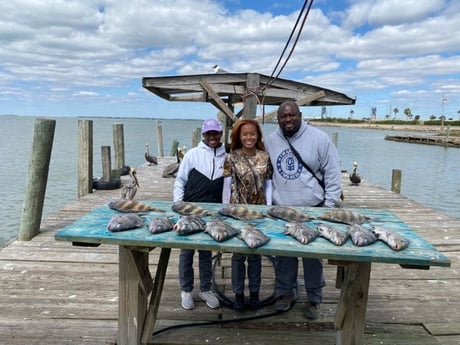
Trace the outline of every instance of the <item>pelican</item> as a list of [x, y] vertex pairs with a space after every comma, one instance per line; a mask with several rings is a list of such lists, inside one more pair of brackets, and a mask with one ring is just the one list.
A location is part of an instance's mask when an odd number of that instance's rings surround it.
[[176, 155], [177, 161], [165, 167], [164, 171], [163, 169], [162, 177], [165, 178], [171, 177], [175, 178], [180, 165], [180, 163], [185, 154], [186, 150], [186, 146], [181, 147], [183, 148], [178, 148], [176, 151]]
[[352, 185], [359, 185], [361, 182], [361, 178], [358, 173], [357, 170], [358, 163], [355, 161], [353, 164], [353, 170], [351, 174], [349, 176], [350, 180]]
[[146, 142], [145, 147], [146, 147], [145, 156], [146, 161], [150, 164], [149, 165], [153, 164], [157, 165], [158, 163], [157, 158], [154, 156], [150, 155], [149, 150], [149, 144], [147, 143]]
[[130, 178], [127, 184], [123, 186], [120, 192], [121, 196], [121, 199], [128, 199], [132, 200], [137, 192], [139, 185], [137, 177], [136, 169], [134, 168], [130, 168], [129, 174], [129, 178]]

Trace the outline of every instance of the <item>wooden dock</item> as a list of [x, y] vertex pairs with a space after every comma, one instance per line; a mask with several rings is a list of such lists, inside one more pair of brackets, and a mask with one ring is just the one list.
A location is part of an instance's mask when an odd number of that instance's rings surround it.
[[[42, 222], [41, 233], [29, 242], [14, 241], [0, 251], [0, 345], [23, 345], [82, 344], [88, 345], [117, 344], [118, 250], [116, 246], [104, 245], [96, 248], [74, 247], [69, 243], [54, 240], [55, 232], [74, 221], [95, 207], [105, 204], [119, 195], [119, 190], [97, 191], [63, 208]], [[346, 207], [389, 209], [451, 260], [451, 268], [434, 267], [429, 270], [409, 270], [387, 264], [373, 264], [370, 284], [365, 344], [391, 344], [460, 345], [460, 228], [460, 221], [418, 204], [404, 197], [364, 181], [360, 186], [351, 186], [345, 173], [343, 179]], [[254, 312], [237, 313], [227, 307], [211, 310], [200, 301], [192, 312], [181, 309], [177, 271], [178, 251], [173, 251], [168, 269], [163, 298], [160, 304], [158, 330], [168, 326], [212, 321], [215, 324], [173, 329], [157, 335], [154, 339], [157, 344], [171, 345], [212, 344], [278, 344], [282, 342], [293, 344], [335, 344], [334, 318], [339, 291], [335, 286], [336, 266], [325, 264], [326, 285], [320, 319], [309, 323], [303, 315], [305, 292], [301, 285], [299, 302], [289, 312], [264, 318], [249, 319], [239, 322], [238, 318], [257, 317], [272, 313], [275, 307], [271, 305]], [[169, 157], [160, 159], [159, 166], [144, 165], [137, 168], [140, 187], [136, 199], [172, 200], [172, 187], [174, 180], [161, 177], [162, 169], [175, 159]], [[263, 281], [263, 298], [273, 292], [273, 269], [270, 261], [264, 258]], [[229, 258], [224, 254], [216, 270], [218, 283], [228, 286]], [[153, 250], [151, 256], [152, 265], [156, 264], [159, 251]], [[219, 320], [233, 318], [236, 322], [222, 325]]]
[[417, 135], [409, 135], [386, 135], [385, 140], [393, 141], [410, 143], [419, 144], [432, 145], [448, 147], [460, 147], [460, 138], [457, 136], [453, 137], [439, 136]]

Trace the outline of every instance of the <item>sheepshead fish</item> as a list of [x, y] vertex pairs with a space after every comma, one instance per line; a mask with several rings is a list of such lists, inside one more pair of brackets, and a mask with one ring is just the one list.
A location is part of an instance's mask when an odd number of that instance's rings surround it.
[[350, 235], [346, 232], [338, 230], [332, 227], [322, 223], [318, 223], [320, 224], [317, 224], [317, 229], [319, 233], [319, 237], [320, 236], [328, 240], [334, 244], [338, 246], [340, 246], [344, 244], [347, 240], [349, 236]]
[[270, 241], [270, 238], [261, 231], [258, 229], [253, 225], [249, 223], [240, 229], [240, 234], [239, 232], [238, 238], [244, 241], [248, 247], [252, 248], [256, 248], [261, 246], [265, 244]]
[[246, 206], [244, 205], [230, 204], [225, 206], [218, 210], [218, 213], [222, 215], [232, 217], [236, 219], [243, 220], [250, 220], [263, 218], [264, 216], [262, 213], [255, 210], [253, 210]]
[[314, 218], [291, 207], [281, 206], [273, 206], [266, 212], [271, 216], [277, 218], [282, 219], [289, 222], [297, 222], [308, 221], [314, 219]]
[[371, 231], [376, 235], [377, 239], [382, 241], [388, 245], [392, 250], [399, 251], [408, 247], [410, 241], [406, 238], [397, 233], [385, 229], [379, 226], [375, 226]]
[[348, 227], [348, 231], [354, 245], [359, 246], [364, 246], [369, 245], [375, 242], [376, 242], [377, 238], [375, 234], [371, 231], [366, 229], [365, 228], [358, 224], [353, 224], [349, 226]]
[[116, 215], [111, 218], [107, 226], [107, 229], [112, 232], [116, 232], [138, 228], [144, 226], [144, 221], [142, 217], [136, 214], [132, 213], [128, 213], [126, 214]]
[[307, 244], [310, 243], [317, 238], [318, 234], [317, 230], [305, 224], [298, 222], [289, 222], [285, 224], [285, 229], [284, 234], [289, 235], [293, 237], [303, 244]]
[[327, 211], [317, 218], [319, 219], [332, 222], [342, 223], [350, 225], [357, 224], [362, 224], [371, 220], [370, 218], [366, 216], [359, 213], [344, 209], [332, 209]]
[[196, 215], [182, 215], [178, 221], [174, 224], [173, 229], [175, 231], [180, 235], [183, 236], [192, 234], [206, 230], [205, 229], [206, 223], [200, 216]]
[[190, 215], [207, 216], [212, 214], [208, 211], [197, 205], [190, 202], [178, 201], [173, 203], [172, 208], [173, 211], [183, 215]]
[[173, 229], [175, 222], [173, 218], [171, 217], [154, 217], [156, 218], [151, 218], [148, 226], [150, 233], [154, 234], [168, 231], [173, 230]]
[[205, 228], [205, 232], [209, 234], [215, 241], [220, 242], [227, 240], [235, 236], [239, 233], [239, 230], [233, 227], [221, 219], [215, 217], [211, 219], [211, 220], [207, 222]]
[[141, 212], [148, 212], [152, 211], [157, 212], [165, 212], [162, 210], [154, 207], [134, 200], [126, 199], [120, 199], [109, 202], [108, 206], [110, 208], [120, 212], [127, 212], [125, 213], [134, 212], [138, 213]]

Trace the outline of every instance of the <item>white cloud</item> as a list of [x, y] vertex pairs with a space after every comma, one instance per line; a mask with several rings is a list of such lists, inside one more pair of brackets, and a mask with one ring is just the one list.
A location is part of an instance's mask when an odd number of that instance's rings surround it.
[[[139, 89], [142, 77], [148, 76], [203, 73], [212, 73], [212, 66], [217, 63], [232, 72], [255, 72], [271, 74], [299, 12], [287, 12], [288, 7], [279, 7], [277, 2], [268, 2], [263, 9], [238, 7], [241, 2], [226, 2], [206, 0], [136, 0], [132, 1], [98, 0], [67, 1], [63, 0], [14, 0], [0, 3], [0, 80], [2, 100], [6, 112], [21, 113], [19, 101], [38, 102], [46, 110], [46, 100], [73, 105], [78, 114], [78, 99], [85, 96], [96, 102], [106, 102], [108, 96], [115, 106], [105, 111], [117, 113], [116, 101], [126, 103], [136, 98], [135, 108], [149, 109], [156, 96]], [[299, 41], [281, 76], [346, 92], [364, 103], [389, 101], [398, 94], [398, 90], [407, 90], [407, 103], [411, 97], [422, 103], [418, 106], [422, 109], [438, 89], [449, 94], [449, 107], [458, 106], [460, 83], [460, 37], [456, 28], [460, 27], [460, 5], [459, 1], [435, 0], [430, 1], [364, 0], [350, 0], [350, 4], [343, 1], [319, 1], [314, 3]], [[231, 11], [224, 7], [225, 3], [237, 9]], [[86, 115], [91, 103], [87, 103], [84, 110]], [[405, 102], [399, 95], [398, 102]]]

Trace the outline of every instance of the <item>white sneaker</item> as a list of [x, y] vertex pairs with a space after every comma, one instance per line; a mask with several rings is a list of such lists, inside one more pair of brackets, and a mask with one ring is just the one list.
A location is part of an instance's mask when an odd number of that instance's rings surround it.
[[220, 305], [219, 301], [212, 291], [207, 291], [205, 292], [200, 292], [199, 295], [200, 299], [206, 303], [208, 307], [214, 309], [219, 307]]
[[194, 309], [195, 307], [194, 301], [192, 295], [192, 293], [190, 292], [181, 291], [181, 305], [184, 309], [189, 310]]

